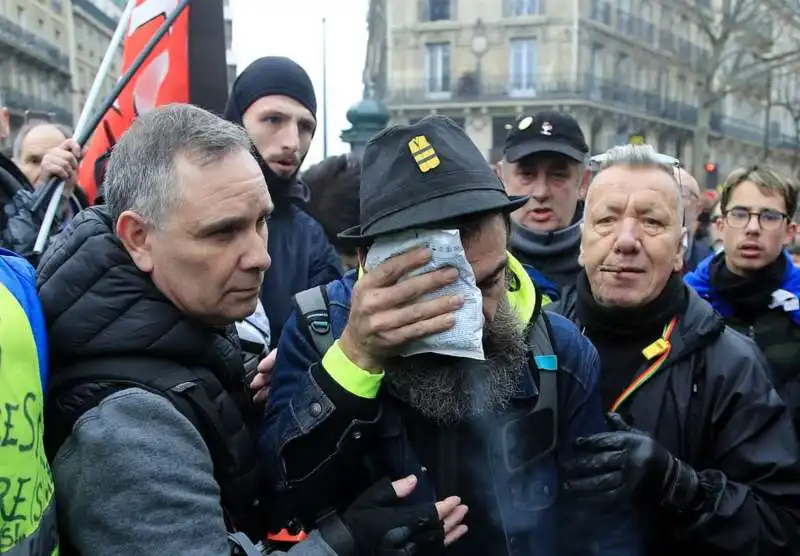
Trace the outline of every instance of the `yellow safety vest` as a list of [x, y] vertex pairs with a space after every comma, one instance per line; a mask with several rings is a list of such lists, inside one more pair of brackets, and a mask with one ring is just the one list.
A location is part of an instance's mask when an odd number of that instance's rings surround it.
[[0, 556], [58, 556], [58, 539], [53, 478], [45, 453], [43, 441], [43, 395], [40, 379], [37, 349], [30, 323], [21, 305], [10, 291], [0, 282], [0, 528]]

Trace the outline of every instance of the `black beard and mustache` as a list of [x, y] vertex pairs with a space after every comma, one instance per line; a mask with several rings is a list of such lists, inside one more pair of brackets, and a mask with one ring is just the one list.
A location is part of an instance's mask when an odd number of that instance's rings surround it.
[[528, 358], [526, 330], [520, 323], [518, 316], [507, 301], [503, 299], [492, 321], [485, 324], [483, 344], [486, 360], [482, 361], [432, 354], [393, 358], [386, 366], [384, 382], [392, 395], [401, 400], [425, 417], [444, 425], [451, 425], [466, 419], [479, 417], [505, 408], [516, 391], [521, 372], [527, 372]]

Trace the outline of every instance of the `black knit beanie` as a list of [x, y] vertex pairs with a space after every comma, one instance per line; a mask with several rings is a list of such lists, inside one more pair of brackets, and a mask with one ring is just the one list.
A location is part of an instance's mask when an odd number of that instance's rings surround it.
[[317, 102], [312, 82], [304, 69], [291, 59], [285, 57], [267, 56], [254, 61], [238, 76], [233, 85], [224, 114], [225, 119], [241, 125], [244, 112], [256, 101], [263, 97], [273, 95], [284, 95], [297, 101], [309, 110], [316, 117]]

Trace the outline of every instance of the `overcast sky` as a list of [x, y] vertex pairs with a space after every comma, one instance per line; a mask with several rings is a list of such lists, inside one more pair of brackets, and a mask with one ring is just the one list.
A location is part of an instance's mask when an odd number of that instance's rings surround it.
[[350, 148], [338, 138], [342, 130], [349, 127], [345, 114], [348, 108], [362, 97], [362, 73], [366, 51], [367, 31], [366, 19], [368, 0], [294, 0], [290, 1], [268, 0], [231, 0], [233, 19], [233, 53], [240, 71], [257, 58], [268, 55], [283, 55], [293, 59], [305, 68], [313, 81], [317, 97], [319, 126], [304, 167], [323, 159], [322, 123], [323, 119], [323, 57], [322, 18], [326, 17], [327, 39], [327, 58], [328, 156], [348, 152]]

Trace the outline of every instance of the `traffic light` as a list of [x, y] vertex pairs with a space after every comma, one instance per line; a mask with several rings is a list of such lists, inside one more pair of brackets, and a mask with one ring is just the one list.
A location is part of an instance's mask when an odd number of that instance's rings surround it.
[[717, 188], [718, 180], [718, 168], [716, 164], [712, 162], [707, 162], [704, 166], [706, 177], [706, 189], [714, 190]]

